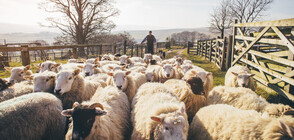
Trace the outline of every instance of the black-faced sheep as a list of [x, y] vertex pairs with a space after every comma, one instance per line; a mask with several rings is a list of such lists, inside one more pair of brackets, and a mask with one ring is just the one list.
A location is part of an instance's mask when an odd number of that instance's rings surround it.
[[62, 112], [63, 115], [72, 117], [73, 122], [70, 125], [70, 127], [66, 135], [66, 140], [77, 139], [87, 139], [91, 140], [95, 139], [112, 140], [120, 140], [127, 139], [129, 132], [130, 126], [129, 122], [130, 112], [130, 104], [128, 98], [125, 94], [114, 87], [109, 86], [103, 89], [99, 87], [95, 94], [90, 101], [85, 101], [80, 104], [76, 102], [71, 109], [66, 110]]
[[66, 118], [61, 115], [62, 108], [62, 104], [60, 100], [53, 95], [48, 93], [33, 93], [17, 97], [0, 103], [0, 135], [1, 139], [14, 140], [18, 139], [19, 140], [63, 140], [64, 138], [66, 122]]
[[2, 91], [12, 86], [12, 85], [15, 83], [9, 82], [6, 80], [2, 78], [0, 78], [0, 91]]

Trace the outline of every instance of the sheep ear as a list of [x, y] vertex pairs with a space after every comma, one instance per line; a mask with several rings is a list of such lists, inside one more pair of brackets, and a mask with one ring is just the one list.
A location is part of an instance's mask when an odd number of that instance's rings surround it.
[[109, 69], [113, 69], [113, 67], [112, 66], [108, 66]]
[[66, 109], [68, 110], [64, 110], [60, 113], [64, 116], [71, 117], [74, 111], [73, 109]]
[[284, 133], [293, 138], [294, 136], [294, 129], [283, 123], [284, 122], [279, 121], [280, 125], [280, 126], [282, 129]]
[[86, 60], [84, 59], [81, 59], [85, 64]]
[[4, 67], [5, 70], [10, 71], [13, 69], [10, 67]]
[[110, 76], [113, 76], [113, 73], [106, 73]]
[[193, 71], [190, 72], [194, 75], [198, 74], [197, 73], [197, 72], [193, 70]]
[[185, 111], [185, 105], [182, 101], [180, 104], [180, 107], [178, 111], [176, 112], [179, 114], [183, 114]]
[[236, 76], [238, 76], [238, 74], [234, 72], [230, 72]]
[[26, 71], [30, 69], [31, 67], [32, 66], [28, 65], [26, 67], [25, 65], [24, 71]]
[[76, 107], [80, 105], [79, 104], [78, 102], [74, 102], [73, 106], [71, 107], [74, 108]]
[[33, 80], [34, 76], [32, 75], [27, 75], [23, 77], [25, 78], [23, 79], [32, 80]]
[[179, 66], [176, 67], [179, 69], [181, 69], [181, 67]]
[[38, 63], [40, 64], [33, 64], [36, 68], [40, 69], [41, 68], [41, 64], [43, 63]]
[[164, 120], [160, 117], [156, 116], [152, 116], [151, 119], [156, 122], [162, 123], [163, 121]]
[[75, 69], [73, 73], [73, 76], [77, 76], [80, 72], [80, 69]]
[[98, 67], [100, 67], [102, 65], [98, 62], [97, 62], [94, 64]]
[[99, 60], [99, 58], [96, 58], [95, 61], [96, 64]]
[[126, 75], [128, 75], [132, 72], [130, 71], [128, 71], [127, 70]]
[[251, 77], [255, 76], [255, 74], [250, 74], [249, 77]]
[[143, 71], [140, 73], [145, 74], [145, 72]]
[[82, 65], [78, 65], [77, 67], [83, 69], [84, 67]]
[[103, 110], [99, 110], [97, 107], [95, 110], [95, 115], [98, 116], [106, 115], [107, 113], [107, 112]]
[[213, 74], [211, 72], [207, 72], [206, 74], [207, 78], [210, 74], [211, 75]]
[[62, 64], [58, 63], [53, 66], [56, 68], [58, 67]]

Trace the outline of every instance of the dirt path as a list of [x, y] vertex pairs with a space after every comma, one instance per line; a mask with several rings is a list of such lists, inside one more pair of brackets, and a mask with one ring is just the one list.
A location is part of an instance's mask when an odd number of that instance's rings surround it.
[[187, 50], [185, 49], [173, 49], [171, 50], [170, 50], [166, 52], [167, 54], [174, 53], [176, 54], [173, 56], [181, 56], [181, 54], [185, 51]]

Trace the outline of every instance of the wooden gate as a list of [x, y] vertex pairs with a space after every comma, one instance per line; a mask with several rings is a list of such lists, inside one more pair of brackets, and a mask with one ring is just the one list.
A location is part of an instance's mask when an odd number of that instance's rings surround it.
[[[273, 21], [269, 21], [250, 23], [239, 23], [235, 22], [233, 33], [233, 41], [232, 62], [232, 66], [238, 64], [246, 65], [250, 68], [252, 72], [256, 74], [254, 77], [257, 81], [266, 86], [274, 90], [278, 93], [287, 98], [294, 101], [294, 96], [292, 95], [294, 92], [294, 78], [293, 80], [294, 72], [293, 70], [294, 66], [293, 56], [294, 50], [293, 39], [294, 41], [293, 34], [294, 18], [292, 19], [279, 20]], [[256, 30], [261, 31], [256, 34]]]

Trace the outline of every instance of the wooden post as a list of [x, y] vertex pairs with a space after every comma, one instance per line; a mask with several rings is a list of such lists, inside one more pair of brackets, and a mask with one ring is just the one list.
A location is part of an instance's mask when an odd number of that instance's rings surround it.
[[136, 49], [136, 54], [138, 58], [139, 55], [139, 46], [137, 44]]
[[225, 37], [223, 41], [224, 41], [223, 44], [222, 49], [222, 53], [221, 62], [220, 60], [221, 64], [220, 63], [221, 70], [224, 70], [224, 66], [225, 54], [225, 50], [227, 39], [227, 37]]
[[207, 48], [207, 44], [208, 46], [207, 41], [205, 41], [205, 60], [207, 57], [207, 49], [208, 47]]
[[113, 44], [112, 47], [112, 54], [116, 54], [116, 44]]
[[21, 45], [22, 49], [21, 54], [22, 60], [22, 64], [23, 66], [30, 65], [30, 57], [28, 47], [28, 45]]
[[77, 48], [72, 48], [73, 54], [73, 58], [76, 59], [78, 58], [78, 53]]
[[[294, 92], [294, 86], [290, 85], [292, 84], [285, 83], [284, 90], [288, 92], [293, 94]], [[288, 59], [293, 60], [294, 60], [294, 58], [293, 54], [289, 49]], [[291, 67], [287, 67], [286, 69], [286, 73], [290, 72], [294, 69]], [[291, 78], [293, 78], [292, 76]]]
[[190, 46], [188, 44], [187, 53], [188, 55], [190, 52]]
[[212, 60], [212, 48], [213, 44], [212, 46], [213, 40], [210, 40], [210, 46], [209, 59], [210, 63]]
[[196, 55], [198, 55], [198, 39], [196, 42]]
[[133, 44], [131, 47], [131, 57], [133, 57]]
[[99, 56], [103, 54], [102, 50], [103, 52], [103, 45], [100, 45], [99, 48], [99, 54], [98, 52]]
[[231, 64], [231, 59], [232, 51], [231, 53], [232, 49], [233, 44], [232, 46], [233, 36], [231, 35], [230, 34], [229, 39], [227, 44], [226, 57], [226, 70], [228, 70], [230, 68]]
[[[141, 48], [141, 58], [143, 58], [143, 45]], [[146, 49], [145, 50], [146, 52]]]
[[[234, 47], [236, 43], [236, 41], [235, 37], [237, 34], [237, 27], [234, 26], [233, 28], [233, 32], [232, 45], [232, 49], [231, 53], [232, 51], [231, 58], [231, 66], [234, 66], [232, 64], [234, 63], [232, 63], [234, 60], [234, 52], [235, 54], [234, 50], [235, 51]], [[237, 24], [238, 22], [237, 18], [236, 20], [235, 18], [234, 24]]]
[[126, 55], [126, 54], [127, 50], [126, 52], [127, 45], [127, 41], [125, 39], [124, 43], [123, 54]]

